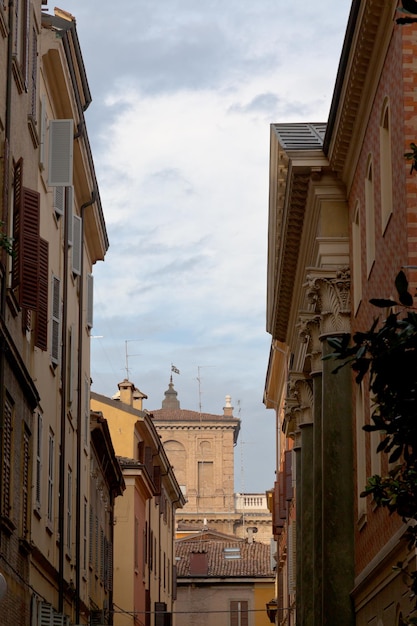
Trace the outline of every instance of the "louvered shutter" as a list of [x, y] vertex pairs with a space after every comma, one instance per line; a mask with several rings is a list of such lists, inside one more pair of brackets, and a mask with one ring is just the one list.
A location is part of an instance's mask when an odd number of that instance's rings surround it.
[[284, 462], [285, 482], [285, 498], [288, 502], [293, 499], [293, 487], [292, 466], [293, 451], [289, 450], [285, 452]]
[[287, 503], [285, 497], [285, 479], [284, 472], [280, 471], [278, 475], [279, 500], [279, 517], [282, 521], [286, 519], [287, 509]]
[[88, 273], [87, 278], [87, 326], [90, 330], [93, 326], [93, 304], [94, 286], [93, 275]]
[[55, 186], [53, 193], [53, 207], [56, 214], [61, 216], [64, 215], [65, 201], [65, 187], [61, 186]]
[[44, 602], [40, 602], [39, 605], [38, 616], [38, 620], [39, 626], [53, 626], [53, 610], [50, 604]]
[[47, 351], [48, 307], [49, 275], [49, 244], [45, 239], [40, 239], [39, 273], [38, 304], [38, 310], [36, 318], [35, 339], [35, 345], [43, 351]]
[[72, 186], [65, 188], [65, 207], [67, 226], [67, 231], [68, 245], [71, 246], [73, 245], [73, 237], [74, 223], [73, 218], [74, 210], [73, 212], [74, 195], [74, 191]]
[[52, 187], [57, 186], [71, 186], [73, 177], [73, 150], [74, 132], [72, 119], [64, 120], [51, 120], [49, 124], [49, 152], [48, 175], [48, 185]]
[[79, 275], [81, 274], [82, 256], [82, 218], [74, 214], [72, 220], [73, 225], [72, 242], [72, 270], [74, 274]]
[[21, 225], [22, 229], [21, 267], [20, 288], [20, 295], [19, 302], [21, 307], [37, 311], [38, 307], [39, 262], [40, 252], [40, 238], [39, 233], [40, 211], [40, 193], [23, 187], [23, 212]]
[[21, 222], [23, 206], [22, 180], [23, 176], [23, 159], [19, 159], [14, 168], [14, 179], [13, 183], [14, 187], [13, 206], [13, 228], [14, 250], [15, 254], [12, 266], [12, 288], [15, 289], [19, 286], [21, 273], [20, 267], [21, 265], [21, 249], [22, 245], [21, 236], [22, 231]]
[[290, 594], [294, 594], [296, 590], [296, 525], [295, 521], [289, 524], [287, 541], [288, 545], [287, 559], [288, 561], [288, 590]]
[[61, 312], [60, 291], [60, 279], [54, 275], [52, 278], [52, 312], [51, 335], [51, 359], [54, 364], [58, 365], [60, 356], [60, 316]]

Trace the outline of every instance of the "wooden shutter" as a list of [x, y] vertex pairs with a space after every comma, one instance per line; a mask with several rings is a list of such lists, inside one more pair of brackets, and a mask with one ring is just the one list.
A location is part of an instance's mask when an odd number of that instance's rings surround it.
[[12, 421], [13, 408], [11, 403], [7, 397], [4, 406], [3, 429], [2, 446], [3, 458], [2, 469], [3, 467], [2, 478], [2, 514], [7, 517], [9, 516], [11, 508], [12, 480]]
[[72, 232], [72, 270], [74, 274], [79, 275], [81, 274], [82, 256], [82, 218], [76, 215], [73, 215], [72, 220], [73, 225]]
[[284, 461], [285, 483], [285, 498], [288, 502], [293, 499], [293, 487], [292, 464], [293, 452], [294, 451], [290, 450], [285, 451]]
[[22, 229], [21, 250], [21, 262], [20, 305], [25, 308], [31, 309], [35, 311], [38, 309], [38, 294], [39, 272], [40, 250], [39, 221], [40, 223], [40, 193], [23, 187], [23, 214], [21, 222]]
[[49, 242], [43, 239], [40, 239], [39, 272], [38, 303], [38, 310], [36, 318], [35, 337], [35, 345], [43, 351], [47, 351], [48, 307], [49, 277]]
[[15, 255], [12, 266], [12, 288], [15, 289], [19, 286], [20, 277], [21, 273], [20, 269], [21, 261], [21, 224], [23, 195], [22, 190], [23, 168], [23, 159], [19, 159], [14, 168], [14, 179], [13, 183], [14, 187], [13, 206], [13, 229], [14, 249]]
[[290, 594], [294, 594], [296, 590], [296, 525], [295, 521], [289, 525], [288, 532], [287, 542], [288, 546], [287, 556], [288, 566], [288, 590]]
[[28, 539], [29, 529], [29, 498], [30, 476], [30, 454], [29, 450], [30, 440], [30, 435], [24, 427], [22, 446], [22, 470], [21, 487], [22, 491], [21, 508], [21, 535], [24, 539]]
[[230, 601], [230, 626], [248, 626], [248, 601]]
[[54, 364], [58, 365], [60, 356], [60, 323], [61, 309], [60, 286], [60, 279], [54, 275], [52, 278], [52, 312], [51, 335], [51, 359]]
[[73, 177], [73, 143], [74, 132], [72, 119], [64, 120], [51, 120], [49, 124], [49, 152], [48, 175], [48, 185], [52, 187], [57, 186], [71, 186]]
[[88, 273], [87, 278], [87, 326], [90, 330], [93, 326], [93, 306], [94, 284], [93, 275]]
[[40, 196], [38, 192], [26, 188], [22, 186], [23, 162], [21, 158], [15, 166], [14, 177], [14, 198], [13, 231], [15, 257], [12, 270], [12, 288], [17, 290], [17, 296], [19, 304], [22, 308], [37, 310], [38, 302], [39, 263], [40, 249], [39, 225], [40, 215]]

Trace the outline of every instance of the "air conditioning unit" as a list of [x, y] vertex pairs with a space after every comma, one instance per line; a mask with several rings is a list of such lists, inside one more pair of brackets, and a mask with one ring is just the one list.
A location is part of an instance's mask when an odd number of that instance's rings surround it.
[[90, 611], [90, 626], [104, 626], [106, 621], [105, 618], [105, 611], [103, 610], [94, 610]]

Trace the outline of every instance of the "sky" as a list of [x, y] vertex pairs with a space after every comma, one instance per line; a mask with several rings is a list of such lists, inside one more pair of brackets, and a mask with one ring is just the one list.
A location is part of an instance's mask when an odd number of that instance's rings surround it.
[[235, 491], [248, 493], [263, 492], [272, 487], [275, 479], [275, 415], [262, 404], [271, 338], [265, 331], [270, 124], [289, 121], [322, 122], [327, 120], [351, 1], [347, 0], [286, 1], [282, 0], [124, 0], [61, 0], [58, 6], [76, 17], [77, 29], [93, 101], [85, 114], [110, 244], [105, 260], [94, 265], [95, 286], [91, 373], [94, 391], [112, 397], [123, 378], [129, 378], [147, 397], [143, 407], [151, 411], [160, 407], [170, 380], [172, 364], [181, 373], [172, 375], [181, 408], [222, 415], [226, 395], [230, 395], [235, 417], [241, 418], [241, 429], [235, 453]]

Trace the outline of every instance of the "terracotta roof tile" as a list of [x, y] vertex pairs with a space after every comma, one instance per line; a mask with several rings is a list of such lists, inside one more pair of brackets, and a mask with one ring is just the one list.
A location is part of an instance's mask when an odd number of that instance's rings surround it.
[[[251, 543], [244, 541], [226, 541], [200, 538], [196, 540], [177, 540], [175, 545], [177, 576], [184, 578], [190, 577], [190, 553], [206, 552], [208, 559], [208, 577], [273, 577], [275, 572], [271, 571], [270, 545], [255, 542]], [[225, 548], [233, 549], [232, 554], [240, 554], [239, 558], [225, 558]]]
[[205, 421], [239, 422], [239, 418], [205, 413], [200, 413], [195, 411], [180, 409], [159, 409], [150, 411], [151, 415], [155, 421], [172, 421], [176, 422], [185, 421], [191, 421], [195, 422], [200, 420]]

